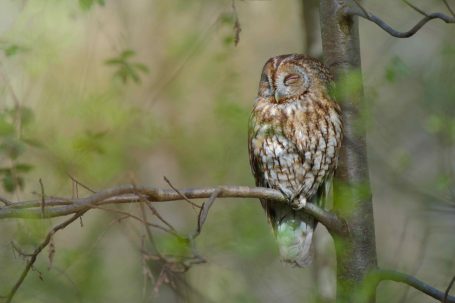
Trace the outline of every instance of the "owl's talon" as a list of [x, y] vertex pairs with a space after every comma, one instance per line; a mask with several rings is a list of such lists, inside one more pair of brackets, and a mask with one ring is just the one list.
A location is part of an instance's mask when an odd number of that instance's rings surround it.
[[294, 193], [290, 190], [284, 187], [280, 184], [278, 188], [282, 194], [286, 197], [288, 203], [294, 211], [295, 210], [299, 210], [306, 206], [306, 198], [299, 198], [300, 195], [303, 189], [303, 185], [296, 193]]
[[306, 198], [302, 198], [304, 197], [300, 198], [296, 198], [292, 201], [291, 206], [292, 209], [295, 210], [300, 210], [306, 206], [307, 202]]
[[292, 192], [291, 191], [280, 184], [279, 183], [278, 189], [288, 201], [289, 204], [292, 204], [293, 199], [294, 201], [294, 196]]
[[292, 197], [291, 207], [295, 210], [299, 210], [305, 207], [307, 202], [306, 198], [303, 197], [299, 198], [299, 197], [304, 189], [304, 185], [302, 185], [299, 189]]

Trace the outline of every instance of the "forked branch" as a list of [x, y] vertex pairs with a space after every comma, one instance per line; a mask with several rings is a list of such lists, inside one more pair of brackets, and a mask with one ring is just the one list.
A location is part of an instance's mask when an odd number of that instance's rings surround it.
[[455, 16], [454, 12], [447, 2], [446, 0], [443, 0], [444, 3], [451, 15], [451, 16], [439, 12], [433, 13], [427, 13], [417, 7], [406, 0], [401, 0], [424, 17], [417, 23], [408, 31], [401, 32], [395, 29], [388, 24], [380, 18], [373, 14], [367, 11], [358, 0], [351, 0], [349, 5], [345, 6], [343, 13], [350, 16], [357, 16], [363, 18], [372, 22], [376, 24], [385, 31], [391, 35], [398, 38], [407, 38], [412, 36], [418, 32], [426, 23], [434, 19], [438, 19], [443, 21], [446, 23], [455, 23]]

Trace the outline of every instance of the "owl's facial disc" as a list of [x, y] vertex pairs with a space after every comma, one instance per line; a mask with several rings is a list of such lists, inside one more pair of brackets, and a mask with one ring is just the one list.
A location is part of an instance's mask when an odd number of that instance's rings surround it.
[[291, 66], [287, 66], [281, 71], [277, 72], [276, 84], [275, 86], [276, 88], [274, 93], [276, 102], [278, 103], [282, 103], [289, 99], [291, 100], [297, 98], [308, 91], [310, 84], [309, 78], [305, 70], [299, 66], [293, 65]]

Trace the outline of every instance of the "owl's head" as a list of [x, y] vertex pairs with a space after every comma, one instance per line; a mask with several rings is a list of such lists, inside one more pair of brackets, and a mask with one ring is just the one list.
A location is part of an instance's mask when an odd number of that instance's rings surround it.
[[259, 86], [259, 96], [269, 99], [277, 103], [285, 103], [290, 102], [305, 94], [319, 92], [326, 89], [332, 78], [329, 71], [317, 60], [303, 55], [292, 54], [288, 55], [283, 55], [270, 58], [265, 64], [263, 69]]

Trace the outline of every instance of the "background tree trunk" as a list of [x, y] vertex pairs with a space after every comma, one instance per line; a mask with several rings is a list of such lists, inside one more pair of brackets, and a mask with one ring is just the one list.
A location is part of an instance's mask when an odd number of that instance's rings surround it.
[[[334, 183], [334, 207], [347, 221], [349, 228], [349, 235], [345, 237], [334, 236], [336, 245], [337, 263], [337, 302], [357, 302], [354, 297], [361, 286], [362, 279], [372, 270], [377, 268], [373, 211], [368, 169], [365, 132], [365, 126], [362, 122], [363, 90], [361, 76], [356, 91], [347, 91], [339, 100], [342, 106], [344, 123], [344, 140], [335, 182]], [[361, 73], [361, 64], [359, 43], [358, 24], [357, 18], [347, 17], [342, 14], [342, 8], [338, 0], [320, 0], [320, 15], [324, 61], [339, 82], [354, 73]], [[374, 293], [368, 302], [375, 302]]]

